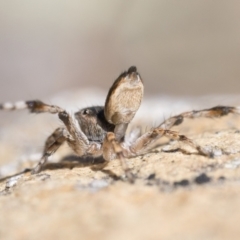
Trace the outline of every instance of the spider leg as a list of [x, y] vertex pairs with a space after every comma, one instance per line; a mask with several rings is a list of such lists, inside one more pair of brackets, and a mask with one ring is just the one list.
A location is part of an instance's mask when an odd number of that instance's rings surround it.
[[0, 109], [3, 110], [16, 110], [25, 109], [29, 109], [31, 113], [42, 113], [46, 112], [54, 114], [65, 111], [63, 109], [59, 107], [54, 105], [50, 105], [46, 104], [41, 101], [37, 100], [33, 100], [29, 101], [21, 101], [14, 103], [6, 103], [0, 104]]
[[[40, 160], [37, 165], [32, 171], [33, 174], [40, 172], [43, 166], [47, 161], [49, 157], [55, 153], [62, 144], [66, 141], [71, 148], [80, 156], [90, 156], [97, 157], [102, 155], [102, 153], [101, 144], [96, 142], [88, 142], [85, 144], [83, 144], [82, 136], [80, 136], [77, 140], [73, 138], [65, 128], [58, 128], [47, 138], [44, 149], [42, 158]], [[76, 137], [76, 133], [74, 136]]]
[[[126, 160], [124, 154], [124, 149], [121, 145], [117, 140], [115, 134], [112, 132], [108, 132], [104, 140], [103, 145], [103, 157], [107, 163], [112, 160], [117, 158], [118, 160], [119, 158], [122, 167], [128, 180], [132, 183], [134, 182], [134, 177], [129, 168]], [[107, 165], [106, 163], [105, 167]]]
[[210, 157], [214, 156], [213, 155], [213, 153], [204, 148], [200, 146], [190, 139], [184, 135], [180, 135], [178, 132], [161, 128], [156, 128], [144, 134], [140, 137], [132, 144], [128, 147], [128, 156], [131, 157], [143, 154], [154, 147], [156, 143], [160, 138], [164, 136], [170, 139], [173, 139], [186, 144], [197, 150], [199, 154]]
[[173, 127], [174, 126], [179, 125], [183, 122], [185, 118], [189, 118], [191, 119], [203, 117], [210, 118], [217, 118], [225, 116], [229, 114], [240, 114], [240, 109], [239, 107], [225, 106], [217, 106], [212, 108], [195, 111], [195, 110], [187, 112], [185, 112], [175, 116], [169, 118], [160, 124], [159, 127], [166, 129], [169, 129]]
[[54, 154], [57, 150], [66, 140], [71, 141], [73, 141], [72, 140], [66, 130], [67, 129], [61, 128], [57, 128], [47, 139], [45, 143], [45, 145], [42, 158], [40, 160], [36, 166], [32, 169], [32, 173], [34, 174], [40, 172], [43, 166], [47, 161], [50, 156]]

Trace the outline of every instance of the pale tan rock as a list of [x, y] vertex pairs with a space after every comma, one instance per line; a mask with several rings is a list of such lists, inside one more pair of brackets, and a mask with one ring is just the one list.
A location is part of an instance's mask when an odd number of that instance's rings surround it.
[[[65, 155], [69, 156], [70, 152], [67, 147], [63, 147], [41, 173], [32, 176], [29, 172], [10, 177], [10, 175], [18, 173], [25, 168], [35, 165], [43, 143], [46, 128], [57, 123], [47, 117], [37, 121], [37, 115], [31, 119], [17, 121], [6, 129], [1, 136], [1, 171], [5, 166], [5, 171], [0, 182], [0, 238], [6, 240], [47, 239], [107, 239], [112, 240], [129, 239], [133, 240], [152, 239], [239, 239], [240, 201], [240, 134], [237, 130], [240, 126], [240, 117], [232, 116], [226, 117], [221, 120], [206, 120], [187, 121], [178, 129], [202, 146], [209, 146], [215, 149], [218, 155], [214, 158], [199, 156], [194, 149], [184, 145], [164, 140], [165, 144], [142, 156], [128, 160], [129, 164], [137, 178], [134, 184], [112, 178], [106, 171], [93, 171], [91, 163], [72, 161], [63, 161]], [[106, 169], [117, 176], [124, 174], [117, 160], [110, 163]], [[164, 152], [180, 148], [191, 154], [187, 154], [180, 151]]]

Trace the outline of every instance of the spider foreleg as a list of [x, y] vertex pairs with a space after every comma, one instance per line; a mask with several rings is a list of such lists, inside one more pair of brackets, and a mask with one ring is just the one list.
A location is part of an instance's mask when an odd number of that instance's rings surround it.
[[54, 105], [50, 105], [46, 104], [41, 101], [37, 100], [32, 100], [28, 101], [21, 101], [14, 103], [6, 103], [0, 104], [0, 109], [5, 110], [16, 110], [25, 109], [29, 109], [31, 113], [44, 113], [46, 112], [54, 114], [64, 111], [63, 109], [59, 107]]

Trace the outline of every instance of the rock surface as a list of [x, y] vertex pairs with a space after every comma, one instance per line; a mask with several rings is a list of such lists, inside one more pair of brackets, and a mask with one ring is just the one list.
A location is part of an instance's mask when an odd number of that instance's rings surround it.
[[128, 160], [129, 165], [136, 177], [135, 184], [130, 184], [125, 180], [119, 161], [113, 161], [107, 166], [105, 171], [94, 170], [97, 163], [74, 158], [68, 148], [64, 147], [57, 152], [42, 172], [36, 175], [31, 175], [28, 171], [20, 173], [25, 169], [34, 166], [41, 155], [41, 145], [46, 137], [58, 125], [53, 116], [28, 115], [17, 118], [12, 124], [5, 123], [0, 133], [0, 177], [0, 238], [20, 240], [32, 239], [107, 239], [111, 240], [130, 239], [136, 240], [153, 239], [239, 239], [240, 229], [238, 225], [240, 218], [240, 190], [240, 133], [238, 129], [240, 125], [240, 116], [231, 116], [215, 120], [200, 119], [193, 121], [186, 121], [177, 129], [188, 136], [202, 146], [211, 147], [215, 153], [215, 158], [208, 158], [197, 154], [195, 150], [183, 144], [172, 141], [164, 140], [158, 148], [142, 156]]

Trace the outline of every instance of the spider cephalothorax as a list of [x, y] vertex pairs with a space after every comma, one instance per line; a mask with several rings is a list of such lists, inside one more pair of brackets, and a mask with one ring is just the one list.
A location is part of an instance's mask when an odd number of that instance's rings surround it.
[[115, 126], [107, 121], [104, 114], [104, 107], [102, 106], [95, 106], [91, 107], [82, 109], [74, 114], [75, 117], [79, 123], [79, 125], [83, 132], [87, 137], [89, 141], [94, 141], [102, 143], [105, 137], [107, 132], [113, 132], [115, 127]]

